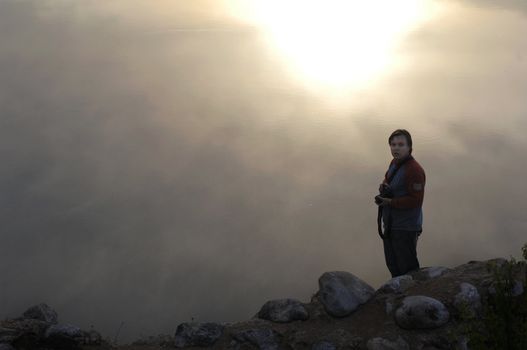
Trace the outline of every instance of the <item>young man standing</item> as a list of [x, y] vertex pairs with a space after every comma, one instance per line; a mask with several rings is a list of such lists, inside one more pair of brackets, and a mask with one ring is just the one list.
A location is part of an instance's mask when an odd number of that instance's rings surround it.
[[424, 196], [425, 178], [425, 172], [418, 162], [412, 157], [412, 139], [410, 133], [403, 129], [398, 129], [391, 134], [388, 141], [393, 158], [383, 181], [379, 188], [380, 195], [376, 197], [375, 202], [381, 207], [379, 217], [382, 211], [382, 220], [384, 228], [383, 240], [386, 263], [393, 277], [403, 275], [411, 271], [419, 269], [416, 249], [418, 237], [422, 231], [422, 223], [423, 219], [422, 206]]

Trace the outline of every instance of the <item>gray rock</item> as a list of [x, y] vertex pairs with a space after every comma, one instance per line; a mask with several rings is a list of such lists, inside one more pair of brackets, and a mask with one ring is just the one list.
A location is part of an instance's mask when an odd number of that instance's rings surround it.
[[332, 272], [325, 272], [319, 279], [319, 297], [321, 302], [328, 313], [333, 316], [339, 317], [346, 316], [353, 312], [362, 304], [368, 301], [374, 295], [374, 289], [361, 279], [348, 272], [342, 271], [334, 271]]
[[58, 316], [56, 312], [45, 303], [40, 304], [36, 305], [29, 308], [23, 313], [23, 318], [30, 319], [34, 319], [42, 321], [53, 324], [57, 324], [58, 320]]
[[46, 331], [44, 338], [45, 343], [55, 349], [73, 349], [77, 348], [80, 344], [84, 343], [85, 337], [85, 333], [78, 327], [73, 325], [65, 324], [59, 324], [50, 326]]
[[480, 294], [475, 286], [469, 283], [464, 282], [460, 284], [461, 291], [455, 296], [454, 301], [454, 305], [459, 312], [466, 312], [468, 316], [474, 317], [478, 315], [482, 307]]
[[287, 298], [289, 299], [279, 299], [268, 301], [264, 304], [258, 314], [258, 317], [264, 319], [269, 320], [275, 322], [285, 323], [290, 322], [296, 320], [304, 320], [308, 319], [309, 315], [307, 311], [301, 302], [297, 300]]
[[328, 341], [320, 341], [318, 342], [313, 344], [311, 348], [311, 350], [336, 350], [337, 348], [335, 345]]
[[380, 292], [387, 293], [402, 293], [407, 289], [414, 284], [412, 276], [408, 275], [402, 275], [393, 278], [384, 283], [379, 289]]
[[397, 340], [390, 340], [380, 337], [370, 339], [367, 343], [367, 349], [370, 350], [409, 350], [410, 348], [408, 344], [402, 337], [398, 336]]
[[407, 329], [427, 329], [440, 327], [448, 322], [450, 315], [445, 306], [439, 301], [433, 298], [425, 296], [410, 296], [403, 299], [403, 304], [395, 311], [395, 322], [401, 327]]
[[7, 343], [0, 343], [0, 350], [16, 350], [13, 346]]
[[47, 338], [55, 336], [61, 336], [73, 338], [80, 337], [84, 337], [84, 334], [82, 330], [78, 327], [73, 325], [67, 324], [56, 324], [58, 325], [53, 325], [48, 328], [45, 333], [45, 337]]
[[177, 347], [200, 346], [202, 347], [211, 346], [223, 335], [224, 325], [216, 323], [208, 322], [206, 323], [182, 323], [177, 327], [175, 335], [174, 344]]
[[262, 350], [279, 350], [279, 344], [278, 334], [274, 330], [267, 328], [261, 328], [259, 329], [251, 329], [240, 331], [234, 334], [233, 333], [233, 338], [237, 341], [241, 343], [248, 342], [256, 346]]

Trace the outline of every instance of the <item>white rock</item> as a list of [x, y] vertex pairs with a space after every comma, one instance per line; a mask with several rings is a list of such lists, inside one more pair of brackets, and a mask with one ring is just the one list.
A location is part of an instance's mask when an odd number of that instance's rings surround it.
[[319, 297], [326, 310], [330, 315], [338, 317], [346, 316], [353, 312], [362, 304], [368, 301], [374, 295], [374, 289], [364, 281], [349, 272], [343, 271], [325, 272], [319, 279]]
[[448, 322], [450, 315], [445, 306], [439, 301], [433, 298], [425, 296], [410, 296], [403, 299], [403, 304], [395, 311], [395, 319], [397, 324], [401, 327], [407, 329], [427, 329], [440, 327]]

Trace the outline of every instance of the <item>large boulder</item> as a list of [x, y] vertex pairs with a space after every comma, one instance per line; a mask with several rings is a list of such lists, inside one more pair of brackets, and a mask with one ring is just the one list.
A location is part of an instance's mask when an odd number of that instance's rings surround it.
[[249, 343], [257, 347], [262, 350], [279, 350], [279, 334], [273, 330], [269, 328], [258, 328], [256, 329], [250, 329], [239, 331], [233, 334], [233, 337], [237, 344], [242, 343]]
[[308, 319], [309, 315], [306, 309], [302, 303], [298, 300], [292, 299], [286, 298], [288, 299], [281, 299], [271, 300], [267, 302], [263, 305], [261, 309], [258, 313], [258, 317], [262, 319], [269, 320], [274, 322], [285, 323], [290, 322], [296, 320], [304, 320]]
[[343, 271], [335, 271], [331, 272], [326, 272], [318, 279], [319, 287], [318, 295], [327, 312], [331, 315], [337, 317], [347, 316], [353, 312], [362, 304], [366, 303], [373, 295], [375, 291], [372, 287], [362, 280], [349, 272]]
[[44, 303], [40, 303], [29, 308], [24, 312], [22, 317], [26, 319], [34, 319], [42, 321], [48, 323], [53, 324], [57, 324], [58, 318], [57, 312], [50, 307]]
[[424, 329], [437, 328], [445, 324], [449, 321], [450, 314], [444, 305], [440, 301], [430, 297], [424, 296], [410, 296], [404, 298], [401, 306], [395, 311], [395, 319], [397, 324], [401, 327], [407, 329]]
[[204, 347], [211, 346], [223, 335], [224, 325], [210, 322], [204, 323], [194, 323], [182, 323], [177, 327], [175, 335], [174, 344], [177, 347], [186, 347], [195, 346]]

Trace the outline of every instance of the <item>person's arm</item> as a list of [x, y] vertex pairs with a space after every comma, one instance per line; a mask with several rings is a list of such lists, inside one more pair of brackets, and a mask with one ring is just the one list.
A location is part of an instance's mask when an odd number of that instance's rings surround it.
[[423, 202], [424, 196], [424, 191], [425, 183], [426, 179], [424, 171], [417, 163], [408, 164], [406, 171], [405, 183], [408, 195], [401, 197], [393, 198], [390, 202], [390, 206], [394, 208], [405, 209], [416, 208], [421, 207]]

